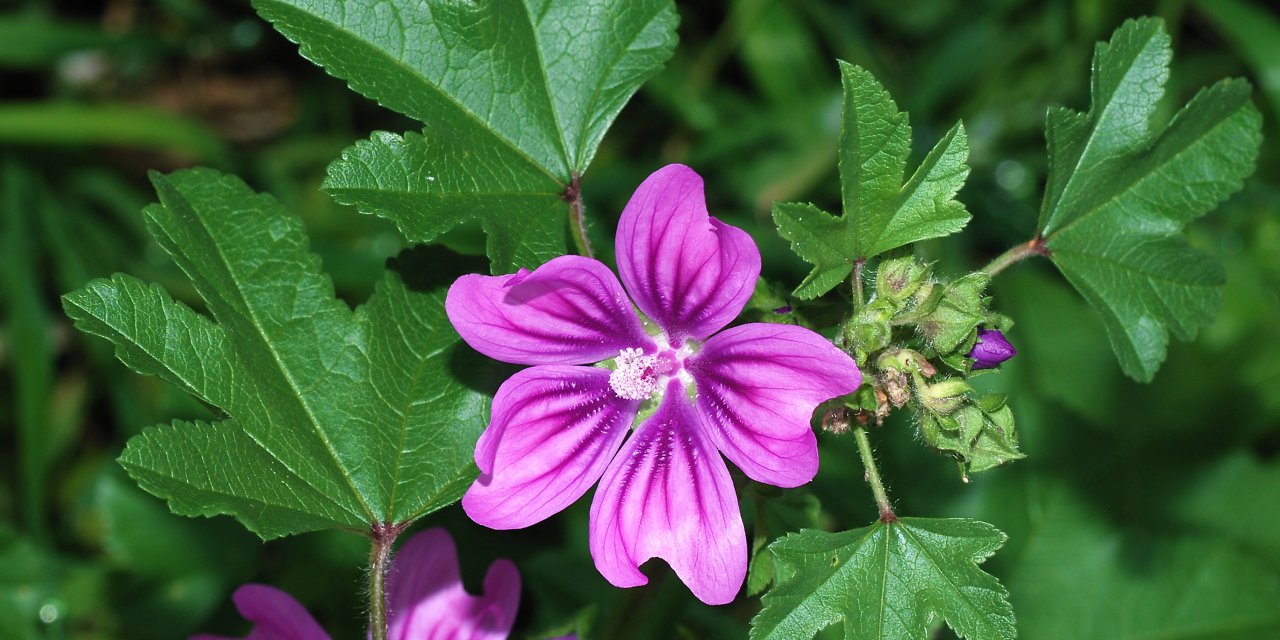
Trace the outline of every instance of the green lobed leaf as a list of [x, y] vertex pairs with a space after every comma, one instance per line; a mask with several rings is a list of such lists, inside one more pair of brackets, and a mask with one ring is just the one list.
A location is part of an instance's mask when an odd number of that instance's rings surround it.
[[1050, 111], [1047, 126], [1049, 173], [1038, 231], [1058, 268], [1101, 315], [1111, 343], [1125, 373], [1140, 381], [1150, 381], [1164, 358], [1169, 331], [1185, 341], [1211, 321], [1220, 301], [1223, 271], [1217, 259], [1188, 245], [1180, 232], [1187, 222], [1204, 214], [1241, 187], [1243, 179], [1252, 173], [1261, 138], [1259, 113], [1250, 101], [1250, 86], [1243, 80], [1227, 80], [1200, 91], [1163, 129], [1152, 120], [1164, 91], [1171, 54], [1169, 39], [1159, 19], [1130, 20], [1117, 30], [1109, 43], [1097, 46], [1093, 67], [1092, 104], [1086, 114], [1060, 108]]
[[[214, 424], [181, 422], [150, 428], [128, 442], [120, 461], [144, 489], [168, 500], [173, 511], [187, 515], [231, 514], [265, 538], [330, 527], [365, 528], [376, 522], [405, 522], [455, 501], [476, 474], [470, 455], [482, 425], [486, 399], [457, 378], [456, 371], [484, 371], [468, 363], [443, 312], [443, 292], [414, 284], [396, 268], [389, 269], [368, 303], [354, 311], [334, 296], [332, 284], [309, 249], [300, 222], [269, 196], [255, 194], [236, 178], [206, 169], [152, 176], [162, 203], [146, 209], [149, 231], [189, 277], [212, 313], [212, 320], [171, 299], [162, 289], [123, 275], [96, 281], [64, 297], [64, 308], [80, 329], [114, 342], [119, 360], [142, 374], [158, 375], [212, 406], [228, 418]], [[412, 263], [413, 252], [400, 259]]]
[[564, 252], [564, 228], [570, 208], [562, 196], [589, 165], [607, 128], [641, 84], [659, 70], [674, 49], [677, 15], [670, 0], [501, 0], [483, 3], [407, 0], [254, 0], [257, 11], [287, 37], [300, 45], [301, 53], [367, 97], [425, 124], [424, 134], [399, 136], [381, 132], [349, 149], [331, 167], [324, 187], [339, 201], [394, 221], [412, 242], [427, 242], [465, 219], [480, 219], [489, 237], [488, 251], [495, 273], [533, 266]]
[[840, 60], [843, 91], [842, 119], [839, 154], [843, 216], [835, 217], [810, 204], [774, 203], [773, 216], [781, 235], [792, 243], [793, 250], [815, 267], [794, 293], [797, 297], [812, 299], [827, 292], [847, 278], [856, 263], [916, 241], [952, 234], [965, 226], [971, 216], [955, 197], [968, 174], [968, 145], [963, 123], [957, 123], [935, 146], [909, 179], [905, 179], [912, 136], [907, 114], [899, 111], [889, 94], [867, 70]]
[[769, 547], [776, 560], [778, 585], [762, 598], [764, 607], [752, 622], [751, 640], [807, 638], [832, 625], [843, 622], [845, 639], [923, 639], [929, 637], [931, 622], [937, 614], [963, 639], [1009, 639], [1015, 636], [1014, 616], [1007, 592], [998, 580], [977, 567], [1003, 545], [1006, 536], [990, 525], [976, 520], [903, 518], [891, 523], [880, 522], [860, 529], [836, 533], [807, 530], [784, 537]]

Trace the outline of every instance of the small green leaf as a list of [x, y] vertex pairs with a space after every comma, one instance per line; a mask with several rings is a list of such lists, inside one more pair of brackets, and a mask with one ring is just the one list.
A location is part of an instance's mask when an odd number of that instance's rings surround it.
[[1099, 44], [1095, 52], [1092, 103], [1087, 114], [1059, 108], [1048, 114], [1049, 176], [1038, 230], [1057, 267], [1100, 314], [1123, 371], [1138, 381], [1150, 381], [1164, 358], [1169, 331], [1186, 340], [1211, 321], [1221, 299], [1222, 267], [1216, 259], [1188, 245], [1180, 232], [1187, 222], [1206, 213], [1239, 188], [1252, 170], [1261, 140], [1261, 117], [1250, 101], [1250, 86], [1242, 80], [1227, 80], [1200, 91], [1163, 129], [1152, 120], [1163, 93], [1172, 51], [1161, 20], [1149, 18], [1125, 22], [1107, 44]]
[[988, 524], [974, 520], [903, 518], [891, 523], [878, 522], [866, 528], [836, 533], [807, 530], [787, 536], [769, 546], [776, 559], [778, 585], [763, 598], [764, 608], [752, 622], [751, 640], [810, 638], [826, 627], [843, 622], [845, 639], [926, 639], [934, 616], [940, 616], [961, 637], [969, 640], [1010, 639], [1015, 636], [1014, 616], [1007, 592], [997, 579], [977, 568], [1006, 542], [1004, 534]]
[[791, 242], [792, 251], [815, 267], [792, 293], [797, 297], [806, 300], [816, 298], [836, 287], [852, 273], [856, 258], [851, 252], [847, 236], [847, 224], [843, 219], [835, 217], [808, 203], [773, 203], [772, 215], [781, 236]]
[[319, 259], [310, 252], [299, 221], [268, 196], [254, 194], [239, 180], [207, 169], [152, 176], [162, 203], [146, 209], [148, 229], [190, 278], [212, 313], [212, 320], [171, 299], [162, 289], [123, 275], [96, 281], [64, 297], [64, 309], [81, 330], [113, 341], [120, 360], [138, 372], [162, 377], [228, 416], [215, 424], [179, 422], [150, 428], [128, 442], [120, 461], [143, 488], [168, 500], [173, 511], [187, 515], [231, 514], [265, 538], [330, 527], [365, 528], [377, 522], [405, 522], [455, 501], [476, 474], [470, 456], [483, 421], [486, 398], [458, 379], [456, 372], [484, 372], [484, 366], [469, 363], [444, 315], [442, 293], [414, 285], [393, 265], [367, 304], [354, 311], [334, 297], [332, 283], [319, 270]]
[[674, 48], [677, 14], [670, 0], [564, 0], [469, 3], [410, 0], [254, 0], [257, 11], [287, 37], [300, 45], [302, 54], [367, 97], [425, 124], [423, 135], [396, 136], [382, 132], [348, 150], [331, 168], [325, 186], [338, 200], [394, 221], [411, 242], [428, 242], [463, 220], [480, 219], [490, 238], [488, 251], [495, 273], [533, 266], [564, 252], [564, 227], [570, 209], [561, 196], [588, 167], [607, 128], [640, 85], [660, 69]]
[[844, 94], [839, 154], [839, 165], [844, 216], [836, 218], [809, 204], [774, 203], [773, 216], [781, 234], [790, 241], [795, 252], [815, 267], [794, 293], [798, 298], [811, 299], [830, 291], [850, 274], [854, 264], [916, 241], [948, 235], [963, 228], [971, 216], [954, 197], [968, 176], [968, 145], [963, 123], [957, 123], [937, 144], [904, 185], [912, 136], [907, 114], [900, 112], [888, 93], [867, 70], [841, 61], [840, 66]]

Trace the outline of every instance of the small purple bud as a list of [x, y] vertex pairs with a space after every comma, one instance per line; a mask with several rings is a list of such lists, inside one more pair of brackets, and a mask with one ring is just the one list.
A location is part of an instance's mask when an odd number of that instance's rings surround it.
[[994, 368], [1003, 362], [1013, 357], [1017, 352], [1001, 332], [997, 330], [979, 329], [977, 341], [972, 350], [968, 353], [968, 357], [973, 358], [975, 362], [972, 368], [976, 370], [981, 369]]
[[773, 313], [779, 315], [785, 315], [791, 313], [791, 308], [789, 305], [785, 305], [773, 309]]

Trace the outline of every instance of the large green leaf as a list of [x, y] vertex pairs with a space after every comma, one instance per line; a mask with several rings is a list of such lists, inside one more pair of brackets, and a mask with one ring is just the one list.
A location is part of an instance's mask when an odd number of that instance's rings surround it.
[[1005, 536], [989, 524], [973, 520], [904, 518], [890, 523], [878, 522], [866, 528], [836, 533], [806, 530], [785, 537], [769, 546], [776, 559], [778, 585], [763, 598], [764, 609], [753, 621], [752, 640], [809, 638], [828, 626], [843, 622], [845, 639], [927, 639], [934, 615], [940, 616], [960, 637], [971, 639], [1009, 639], [1015, 637], [1014, 616], [1005, 588], [993, 577], [977, 567], [1004, 544]]
[[150, 232], [190, 278], [212, 313], [212, 320], [171, 299], [162, 289], [123, 275], [96, 281], [64, 298], [64, 307], [80, 329], [112, 341], [122, 362], [141, 373], [160, 376], [222, 412], [227, 418], [215, 423], [177, 423], [149, 428], [129, 442], [120, 461], [143, 488], [168, 500], [175, 511], [189, 515], [231, 514], [265, 538], [327, 527], [365, 528], [376, 522], [404, 522], [455, 501], [475, 475], [470, 453], [483, 423], [484, 396], [463, 384], [454, 373], [468, 367], [443, 311], [442, 293], [417, 290], [395, 267], [389, 270], [368, 303], [354, 311], [334, 297], [332, 284], [309, 249], [300, 222], [268, 196], [254, 194], [239, 180], [207, 169], [152, 176], [162, 202], [145, 210]]
[[534, 266], [564, 251], [564, 228], [570, 208], [562, 196], [588, 166], [607, 128], [640, 85], [660, 69], [674, 47], [677, 16], [670, 0], [503, 0], [481, 3], [409, 0], [254, 0], [256, 9], [288, 38], [300, 44], [302, 54], [365, 95], [426, 125], [422, 136], [380, 133], [348, 150], [331, 168], [325, 188], [342, 202], [393, 220], [411, 241], [426, 242], [465, 219], [479, 219], [490, 236], [489, 253], [495, 272]]
[[844, 94], [839, 154], [839, 170], [842, 188], [843, 217], [837, 218], [810, 204], [775, 203], [772, 214], [781, 234], [791, 242], [794, 252], [816, 266], [795, 291], [796, 296], [810, 300], [832, 289], [850, 275], [856, 263], [916, 241], [951, 234], [963, 228], [971, 216], [954, 197], [968, 176], [966, 134], [962, 123], [957, 123], [937, 144], [904, 185], [912, 138], [907, 113], [899, 112], [890, 95], [868, 71], [841, 61], [840, 66]]
[[1094, 58], [1091, 107], [1086, 114], [1058, 108], [1049, 113], [1047, 128], [1049, 175], [1038, 231], [1055, 264], [1101, 315], [1113, 348], [1126, 374], [1148, 382], [1164, 359], [1169, 331], [1186, 340], [1211, 321], [1221, 298], [1222, 268], [1216, 259], [1189, 246], [1180, 233], [1185, 223], [1207, 212], [1240, 187], [1253, 168], [1260, 141], [1261, 117], [1250, 101], [1250, 86], [1242, 80], [1226, 80], [1201, 91], [1163, 128], [1153, 120], [1163, 92], [1172, 51], [1161, 21], [1151, 18], [1125, 22], [1107, 44], [1099, 44]]

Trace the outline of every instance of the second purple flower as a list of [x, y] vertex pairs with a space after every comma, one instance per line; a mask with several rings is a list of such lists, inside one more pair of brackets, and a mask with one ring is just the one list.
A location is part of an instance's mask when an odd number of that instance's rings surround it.
[[[818, 403], [856, 390], [862, 378], [852, 359], [815, 332], [789, 325], [749, 324], [720, 331], [738, 315], [751, 296], [760, 271], [760, 253], [749, 235], [708, 215], [701, 178], [686, 166], [669, 164], [641, 183], [623, 212], [616, 237], [620, 282], [602, 262], [578, 256], [561, 256], [532, 271], [502, 276], [467, 275], [458, 279], [449, 290], [445, 311], [466, 343], [496, 360], [533, 366], [507, 379], [494, 398], [491, 422], [478, 443], [475, 456], [481, 475], [464, 496], [463, 508], [474, 521], [496, 529], [524, 528], [561, 511], [601, 480], [591, 505], [590, 549], [597, 568], [614, 586], [629, 587], [648, 582], [638, 567], [651, 557], [663, 558], [701, 601], [718, 605], [734, 599], [747, 571], [747, 543], [734, 488], [721, 453], [755, 481], [782, 487], [803, 485], [816, 475], [819, 454], [809, 420]], [[646, 416], [626, 439], [638, 415]]]

